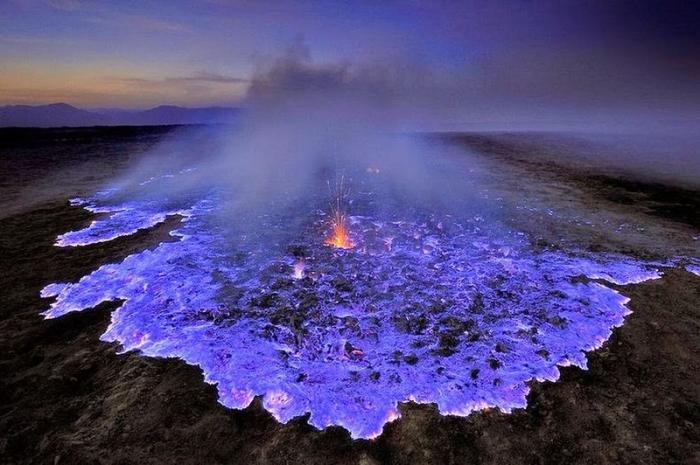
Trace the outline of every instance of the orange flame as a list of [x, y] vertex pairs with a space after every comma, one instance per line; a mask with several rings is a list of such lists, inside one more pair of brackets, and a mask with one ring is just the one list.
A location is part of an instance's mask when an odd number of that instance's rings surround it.
[[325, 241], [326, 244], [337, 248], [346, 249], [351, 249], [354, 245], [349, 236], [348, 230], [344, 216], [337, 217], [334, 222], [331, 236]]
[[[340, 182], [336, 182], [334, 197], [334, 201], [331, 202], [331, 211], [333, 218], [333, 224], [331, 236], [325, 240], [325, 244], [338, 248], [345, 249], [351, 249], [354, 245], [349, 236], [349, 229], [347, 225], [346, 207], [347, 203], [347, 199], [349, 192], [345, 185], [344, 177], [341, 177]], [[329, 188], [330, 190], [330, 181]]]

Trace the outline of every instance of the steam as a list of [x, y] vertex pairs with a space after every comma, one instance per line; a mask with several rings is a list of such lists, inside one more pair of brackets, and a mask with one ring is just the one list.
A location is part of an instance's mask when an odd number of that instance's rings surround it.
[[[245, 117], [237, 127], [213, 127], [190, 129], [173, 135], [140, 164], [117, 183], [125, 196], [141, 195], [178, 200], [208, 189], [215, 189], [220, 195], [219, 219], [230, 227], [240, 223], [250, 230], [264, 229], [265, 218], [272, 216], [284, 217], [301, 205], [309, 212], [326, 209], [330, 200], [327, 186], [343, 177], [350, 191], [349, 202], [358, 202], [363, 196], [371, 205], [372, 213], [380, 216], [397, 215], [397, 205], [428, 206], [433, 210], [448, 209], [468, 211], [467, 205], [474, 205], [474, 161], [467, 162], [462, 148], [459, 154], [445, 144], [405, 132], [411, 122], [394, 102], [395, 94], [388, 83], [392, 79], [348, 65], [315, 65], [303, 43], [298, 42], [282, 56], [258, 67], [245, 101]], [[195, 169], [186, 179], [173, 184], [156, 184], [142, 188], [143, 180], [157, 178], [165, 166], [174, 172]], [[288, 216], [290, 224], [302, 220]]]

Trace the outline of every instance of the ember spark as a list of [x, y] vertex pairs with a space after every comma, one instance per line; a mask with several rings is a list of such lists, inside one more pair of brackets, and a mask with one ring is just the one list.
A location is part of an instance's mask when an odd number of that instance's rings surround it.
[[[325, 242], [328, 245], [342, 249], [351, 249], [354, 245], [349, 236], [348, 221], [347, 216], [349, 189], [345, 184], [344, 177], [341, 177], [339, 182], [336, 182], [335, 190], [332, 192], [333, 200], [330, 205], [332, 227], [331, 234]], [[330, 181], [329, 183], [329, 191], [330, 189]]]

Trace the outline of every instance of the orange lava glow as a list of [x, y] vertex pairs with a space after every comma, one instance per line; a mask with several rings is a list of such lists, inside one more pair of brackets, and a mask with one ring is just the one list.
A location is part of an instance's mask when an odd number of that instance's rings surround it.
[[332, 189], [329, 181], [329, 189], [333, 197], [330, 206], [333, 227], [332, 228], [331, 236], [326, 239], [325, 244], [336, 248], [345, 249], [351, 249], [354, 245], [349, 236], [349, 230], [347, 224], [348, 198], [349, 190], [345, 184], [345, 179], [341, 176], [340, 181], [336, 180], [335, 189]]
[[334, 222], [331, 236], [325, 241], [326, 244], [337, 248], [346, 249], [351, 249], [354, 245], [351, 240], [349, 236], [348, 230], [345, 223], [346, 223], [345, 218], [337, 218]]

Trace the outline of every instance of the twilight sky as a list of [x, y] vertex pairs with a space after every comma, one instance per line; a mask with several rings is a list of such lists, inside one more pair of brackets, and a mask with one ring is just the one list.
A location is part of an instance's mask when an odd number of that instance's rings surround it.
[[0, 0], [0, 104], [36, 104], [62, 101], [86, 108], [111, 107], [143, 108], [164, 103], [190, 106], [245, 104], [251, 83], [269, 76], [281, 60], [293, 60], [307, 71], [301, 77], [338, 71], [344, 80], [382, 82], [382, 89], [390, 89], [394, 101], [418, 106], [427, 113], [439, 113], [452, 122], [523, 120], [538, 121], [584, 120], [601, 116], [603, 121], [643, 114], [648, 119], [692, 118], [700, 113], [700, 4], [689, 1], [487, 1], [439, 2], [435, 1], [175, 0]]

